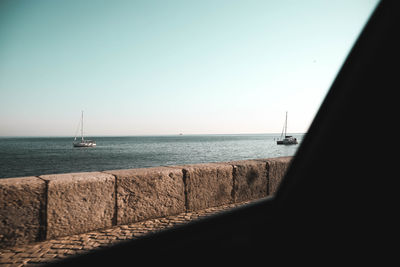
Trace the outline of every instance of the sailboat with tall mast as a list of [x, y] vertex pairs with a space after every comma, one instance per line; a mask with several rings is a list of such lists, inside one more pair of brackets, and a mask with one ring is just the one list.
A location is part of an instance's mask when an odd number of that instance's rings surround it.
[[81, 133], [81, 137], [80, 141], [79, 138], [77, 141], [77, 137], [76, 134], [74, 140], [73, 144], [73, 147], [94, 147], [96, 146], [96, 142], [93, 140], [86, 140], [84, 139], [83, 124], [83, 112], [82, 110], [81, 119], [81, 128], [80, 126]]
[[277, 144], [280, 145], [287, 145], [298, 144], [298, 143], [297, 139], [292, 136], [288, 136], [287, 133], [287, 114], [288, 112], [286, 110], [286, 115], [285, 122], [280, 139], [281, 140], [277, 140]]

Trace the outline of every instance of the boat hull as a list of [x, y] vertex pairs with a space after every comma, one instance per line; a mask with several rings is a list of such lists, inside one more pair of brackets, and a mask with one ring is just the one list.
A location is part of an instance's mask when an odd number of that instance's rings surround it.
[[283, 141], [277, 141], [277, 144], [280, 145], [294, 145], [299, 143], [296, 142], [288, 142], [284, 143]]
[[81, 142], [77, 143], [73, 143], [73, 147], [96, 147], [96, 143], [90, 142]]
[[293, 145], [298, 144], [297, 140], [296, 138], [292, 138], [288, 139], [285, 138], [284, 140], [278, 140], [277, 143], [279, 145]]

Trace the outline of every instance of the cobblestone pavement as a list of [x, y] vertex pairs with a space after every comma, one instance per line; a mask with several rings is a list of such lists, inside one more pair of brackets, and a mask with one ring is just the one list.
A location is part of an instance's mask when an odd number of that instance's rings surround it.
[[94, 249], [106, 247], [122, 241], [134, 239], [144, 235], [164, 229], [182, 224], [226, 210], [246, 203], [244, 203], [227, 205], [188, 213], [184, 213], [174, 216], [149, 220], [128, 225], [121, 225], [108, 229], [102, 230], [50, 240], [14, 247], [4, 249], [0, 249], [0, 266], [37, 266], [74, 255], [82, 254]]

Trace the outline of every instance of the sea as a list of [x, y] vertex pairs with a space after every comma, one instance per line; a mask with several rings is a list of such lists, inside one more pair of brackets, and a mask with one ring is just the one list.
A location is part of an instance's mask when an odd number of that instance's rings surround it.
[[281, 134], [221, 134], [219, 135], [177, 135], [155, 136], [138, 136], [94, 137], [88, 138], [96, 141], [97, 146], [93, 148], [74, 148], [72, 144], [74, 138], [68, 137], [0, 137], [0, 178], [35, 176], [46, 174], [52, 174], [137, 168], [215, 162], [288, 156], [294, 156], [305, 134], [291, 134], [299, 140], [299, 145], [277, 145], [276, 140]]

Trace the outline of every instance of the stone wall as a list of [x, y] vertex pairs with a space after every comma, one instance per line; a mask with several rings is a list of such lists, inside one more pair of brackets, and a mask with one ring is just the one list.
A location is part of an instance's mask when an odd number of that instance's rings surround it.
[[289, 165], [292, 157], [279, 157], [281, 158], [262, 159], [162, 167], [96, 172], [58, 174], [41, 176], [0, 179], [0, 247], [7, 247], [64, 236], [83, 233], [98, 229], [103, 229], [118, 225], [128, 224], [140, 221], [173, 215], [188, 211], [193, 211], [261, 198], [271, 195], [275, 192]]

